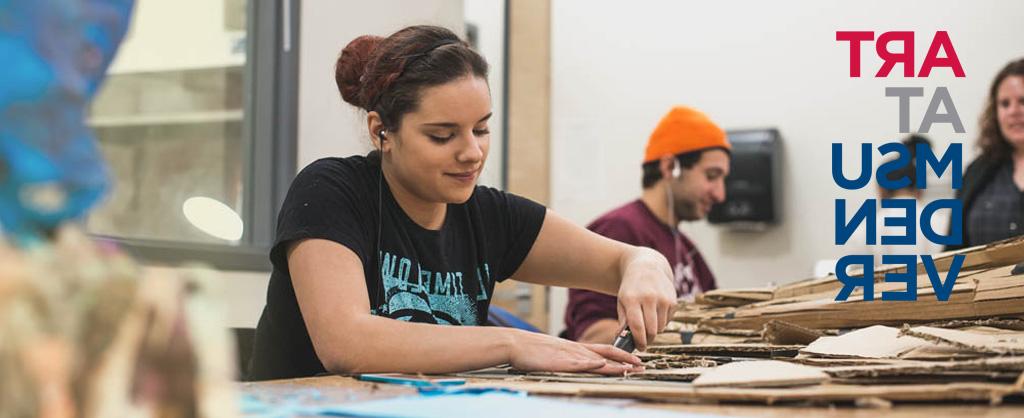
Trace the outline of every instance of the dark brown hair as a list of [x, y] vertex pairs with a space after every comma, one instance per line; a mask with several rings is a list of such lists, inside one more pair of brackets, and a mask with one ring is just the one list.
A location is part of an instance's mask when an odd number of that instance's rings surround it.
[[1009, 158], [1013, 151], [1012, 146], [1004, 136], [1000, 129], [997, 118], [997, 94], [1000, 84], [1007, 78], [1011, 76], [1024, 76], [1024, 59], [1018, 59], [1010, 62], [998, 72], [990, 87], [985, 109], [979, 120], [980, 134], [977, 140], [977, 145], [981, 150], [982, 156], [997, 160]]
[[[657, 182], [663, 178], [660, 169], [660, 159], [642, 164], [642, 189], [648, 189], [654, 186]], [[728, 149], [721, 147], [712, 147], [679, 154], [676, 155], [676, 163], [680, 165], [682, 169], [690, 169], [700, 161], [705, 151], [720, 150], [730, 153]]]
[[441, 85], [468, 75], [486, 79], [488, 70], [486, 61], [450, 30], [435, 26], [411, 26], [400, 30], [385, 38], [369, 35], [360, 36], [349, 43], [342, 51], [336, 63], [335, 72], [336, 83], [343, 99], [347, 102], [368, 112], [377, 111], [386, 130], [393, 131], [398, 129], [403, 115], [417, 110], [423, 88]]

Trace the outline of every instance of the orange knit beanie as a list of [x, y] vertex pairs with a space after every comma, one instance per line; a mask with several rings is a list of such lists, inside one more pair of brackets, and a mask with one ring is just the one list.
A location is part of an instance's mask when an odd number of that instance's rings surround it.
[[661, 120], [651, 135], [647, 144], [644, 159], [644, 163], [655, 161], [666, 155], [675, 155], [704, 149], [720, 147], [731, 151], [731, 146], [723, 130], [703, 113], [690, 107], [678, 106], [671, 109]]

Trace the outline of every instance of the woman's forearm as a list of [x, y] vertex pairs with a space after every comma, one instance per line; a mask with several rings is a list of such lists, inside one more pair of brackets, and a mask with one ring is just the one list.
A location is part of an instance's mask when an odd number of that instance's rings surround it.
[[346, 321], [346, 327], [330, 333], [324, 347], [317, 346], [318, 355], [328, 371], [345, 374], [356, 373], [393, 372], [408, 373], [447, 373], [474, 370], [509, 363], [510, 349], [519, 330], [506, 328], [474, 326], [453, 326], [413, 323], [368, 315]]

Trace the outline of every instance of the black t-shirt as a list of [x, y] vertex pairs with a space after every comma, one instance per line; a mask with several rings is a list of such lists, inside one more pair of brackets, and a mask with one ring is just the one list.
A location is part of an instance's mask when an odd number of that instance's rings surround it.
[[535, 202], [488, 187], [478, 186], [466, 203], [448, 205], [444, 222], [440, 230], [427, 230], [415, 223], [398, 205], [381, 175], [379, 159], [375, 156], [356, 156], [347, 158], [327, 158], [316, 161], [301, 171], [293, 181], [279, 215], [276, 242], [270, 254], [273, 269], [268, 288], [266, 305], [258, 324], [249, 375], [254, 380], [311, 376], [325, 371], [314, 350], [296, 299], [286, 258], [289, 244], [309, 237], [334, 241], [352, 250], [362, 262], [372, 314], [407, 321], [451, 325], [484, 325], [495, 282], [510, 277], [525, 259], [540, 230], [547, 209]]

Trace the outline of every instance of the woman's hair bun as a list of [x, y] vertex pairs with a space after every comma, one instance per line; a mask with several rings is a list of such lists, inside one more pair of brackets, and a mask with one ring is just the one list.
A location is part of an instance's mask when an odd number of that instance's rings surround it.
[[342, 51], [336, 62], [335, 69], [335, 77], [337, 85], [343, 99], [352, 105], [362, 108], [366, 108], [367, 95], [362, 91], [363, 85], [361, 80], [366, 71], [368, 62], [377, 46], [384, 38], [371, 35], [365, 35], [352, 40]]

